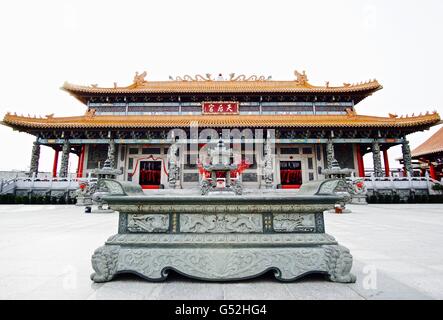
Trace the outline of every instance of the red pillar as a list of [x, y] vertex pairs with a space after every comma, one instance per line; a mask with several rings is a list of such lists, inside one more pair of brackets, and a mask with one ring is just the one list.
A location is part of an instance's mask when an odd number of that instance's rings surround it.
[[80, 169], [81, 163], [81, 152], [78, 156], [77, 172], [77, 175], [75, 176], [80, 177], [81, 167]]
[[86, 146], [84, 145], [82, 145], [81, 154], [81, 166], [80, 177], [83, 177], [84, 166], [85, 158], [85, 152]]
[[432, 179], [437, 180], [437, 177], [434, 165], [430, 162], [429, 161], [429, 166], [430, 176]]
[[363, 157], [361, 153], [361, 149], [359, 145], [356, 145], [356, 152], [358, 168], [359, 177], [364, 177], [365, 175], [364, 168], [364, 164]]
[[85, 145], [82, 145], [81, 150], [81, 152], [79, 156], [78, 168], [77, 171], [77, 177], [81, 178], [83, 175], [84, 160], [85, 152]]
[[53, 177], [57, 177], [57, 169], [58, 163], [59, 151], [58, 149], [54, 149], [54, 157], [53, 166], [52, 175]]
[[385, 176], [388, 177], [390, 176], [390, 171], [388, 155], [387, 150], [386, 148], [385, 150], [383, 150], [384, 165], [385, 169]]

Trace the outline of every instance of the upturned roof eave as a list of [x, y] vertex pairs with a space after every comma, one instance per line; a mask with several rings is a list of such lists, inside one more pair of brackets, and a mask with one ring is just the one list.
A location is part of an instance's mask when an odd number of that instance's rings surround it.
[[200, 127], [228, 127], [232, 128], [241, 127], [267, 128], [271, 127], [286, 128], [371, 128], [410, 128], [429, 127], [434, 125], [440, 121], [440, 116], [435, 113], [427, 115], [404, 118], [388, 118], [358, 115], [319, 115], [315, 116], [307, 115], [239, 115], [235, 116], [207, 115], [149, 115], [142, 116], [138, 115], [122, 116], [98, 115], [88, 115], [72, 117], [48, 118], [35, 118], [6, 114], [2, 124], [16, 128], [43, 129], [75, 129], [114, 128], [118, 129], [145, 128], [189, 127], [190, 123], [198, 121]]

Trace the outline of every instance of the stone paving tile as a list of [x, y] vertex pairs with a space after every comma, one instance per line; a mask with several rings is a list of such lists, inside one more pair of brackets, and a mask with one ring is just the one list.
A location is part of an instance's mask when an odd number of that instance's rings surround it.
[[[373, 300], [386, 299], [390, 300], [395, 299], [429, 299], [433, 298], [418, 289], [394, 279], [387, 274], [377, 268], [376, 265], [364, 263], [354, 260], [352, 271], [357, 277], [356, 283], [346, 285], [363, 298]], [[367, 277], [372, 275], [375, 271], [375, 277]]]
[[88, 276], [85, 274], [67, 274], [69, 273], [56, 277], [52, 277], [47, 281], [33, 290], [24, 294], [19, 298], [23, 299], [44, 300], [48, 299], [67, 300], [67, 299], [71, 300], [86, 299], [97, 292], [97, 288], [100, 286], [91, 282], [81, 281], [78, 280], [79, 277], [83, 278]]
[[[443, 263], [443, 248], [435, 245], [443, 240], [440, 226], [443, 222], [443, 206], [439, 204], [427, 204], [423, 205], [409, 204], [398, 204], [396, 205], [383, 205], [351, 206], [353, 213], [346, 216], [333, 215], [325, 216], [326, 223], [329, 232], [335, 236], [341, 244], [346, 246], [350, 249], [355, 261], [360, 262], [367, 266], [374, 266], [380, 276], [378, 282], [384, 289], [375, 295], [369, 295], [368, 298], [382, 297], [392, 299], [396, 297], [402, 299], [415, 298], [419, 299], [432, 298], [440, 298], [443, 286], [439, 281], [433, 281], [426, 282], [426, 291], [418, 279], [422, 279], [424, 275], [431, 275], [436, 279], [443, 279], [443, 273], [437, 269], [432, 269], [432, 265]], [[381, 225], [385, 228], [374, 232], [374, 225]], [[345, 228], [349, 228], [351, 232], [347, 233], [341, 232]], [[366, 274], [362, 274], [359, 278], [363, 278]], [[365, 295], [365, 290], [361, 290], [362, 294]]]
[[192, 300], [196, 299], [209, 300], [220, 300], [224, 299], [223, 283], [197, 281], [189, 279], [172, 279], [163, 283], [163, 285], [159, 290], [154, 297], [159, 300], [171, 299], [175, 300]]
[[337, 283], [331, 282], [320, 277], [309, 277], [309, 278], [301, 280], [297, 282], [285, 284], [290, 292], [293, 299], [302, 300], [316, 300], [320, 299], [329, 300], [362, 300], [365, 298], [354, 290], [347, 284]]
[[132, 292], [133, 291], [123, 291], [119, 289], [115, 288], [115, 286], [107, 286], [105, 289], [96, 291], [87, 298], [89, 300], [143, 300], [145, 299], [144, 295]]
[[[53, 278], [50, 276], [37, 276], [39, 275], [27, 276], [19, 274], [13, 276], [1, 277], [0, 280], [0, 299], [22, 299], [25, 295], [39, 287], [40, 287], [47, 282]], [[54, 292], [53, 297], [57, 294]]]
[[[160, 292], [165, 284], [162, 282], [151, 282], [145, 281], [134, 275], [121, 275], [116, 278], [116, 281], [99, 284], [94, 294], [90, 295], [88, 299], [106, 300], [107, 299], [147, 299], [154, 300], [158, 299]], [[128, 297], [124, 297], [126, 293], [128, 293]]]
[[252, 280], [237, 282], [223, 284], [224, 295], [224, 299], [229, 300], [252, 300], [256, 299], [269, 300], [279, 300], [292, 299], [290, 292], [284, 283], [276, 280], [272, 276], [264, 275], [256, 280]]

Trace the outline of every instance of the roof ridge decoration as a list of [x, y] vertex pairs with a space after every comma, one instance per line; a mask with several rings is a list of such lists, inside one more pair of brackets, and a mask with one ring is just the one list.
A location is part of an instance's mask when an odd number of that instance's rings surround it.
[[169, 75], [169, 80], [174, 81], [186, 82], [187, 81], [195, 82], [198, 81], [269, 81], [273, 78], [270, 76], [266, 77], [262, 75], [261, 76], [255, 75], [247, 76], [243, 74], [236, 75], [235, 73], [230, 73], [228, 79], [224, 79], [222, 74], [220, 72], [217, 78], [213, 78], [211, 73], [206, 73], [205, 75], [197, 74], [193, 77], [190, 75], [186, 74], [183, 76], [176, 76], [175, 78]]
[[308, 79], [305, 71], [303, 69], [302, 73], [301, 73], [296, 70], [294, 70], [294, 74], [296, 77], [296, 78], [295, 82], [300, 85], [304, 85], [308, 84]]
[[[254, 75], [244, 79], [219, 81], [211, 80], [191, 80], [192, 76], [185, 75], [186, 80], [158, 81], [154, 81], [138, 80], [130, 85], [126, 86], [100, 87], [96, 83], [89, 86], [72, 84], [66, 81], [64, 83], [62, 89], [69, 91], [72, 90], [89, 90], [93, 89], [92, 91], [110, 90], [131, 89], [139, 89], [149, 87], [149, 83], [158, 86], [158, 84], [164, 84], [166, 89], [174, 86], [174, 83], [190, 83], [203, 82], [217, 84], [221, 85], [235, 82], [260, 83], [272, 83], [277, 84], [281, 83], [286, 90], [298, 87], [306, 89], [346, 89], [366, 89], [381, 89], [382, 87], [376, 79], [372, 79], [364, 82], [350, 84], [345, 82], [343, 86], [333, 86], [329, 85], [321, 86], [314, 86], [307, 82], [302, 85], [296, 80], [277, 80], [263, 79], [262, 76], [256, 76]], [[291, 82], [296, 85], [290, 85]], [[284, 84], [288, 84], [287, 88]], [[244, 75], [239, 75], [243, 78]], [[203, 77], [200, 74], [199, 77]]]
[[65, 82], [61, 89], [68, 92], [86, 105], [88, 95], [129, 94], [205, 94], [213, 93], [222, 94], [238, 93], [245, 94], [259, 94], [263, 95], [276, 93], [289, 94], [353, 94], [358, 95], [356, 103], [377, 91], [382, 89], [382, 85], [375, 79], [363, 82], [355, 83], [344, 83], [341, 85], [336, 85], [330, 84], [328, 80], [324, 85], [313, 85], [308, 81], [308, 77], [305, 71], [300, 72], [296, 70], [294, 72], [294, 78], [286, 80], [274, 80], [271, 76], [257, 75], [250, 75], [230, 73], [228, 77], [224, 78], [221, 73], [217, 76], [208, 73], [203, 75], [199, 74], [192, 76], [188, 74], [175, 77], [169, 76], [169, 80], [147, 80], [147, 72], [136, 72], [131, 84], [127, 86], [118, 86], [115, 81], [112, 86], [106, 87], [100, 87], [96, 84], [87, 86], [85, 85], [78, 85]]
[[230, 73], [230, 76], [229, 81], [270, 81], [272, 77], [270, 76], [266, 77], [262, 75], [261, 76], [253, 75], [246, 77], [246, 75], [242, 74], [241, 74], [237, 76], [236, 75], [235, 73]]
[[148, 82], [145, 79], [146, 75], [147, 77], [147, 73], [145, 70], [144, 72], [140, 74], [137, 71], [135, 74], [133, 82], [136, 86], [142, 85]]
[[[187, 74], [186, 73], [183, 77], [179, 76], [173, 77], [169, 75], [169, 80], [176, 81], [271, 81], [272, 75], [267, 77], [262, 75], [259, 76], [254, 74], [249, 76], [242, 74], [236, 75], [236, 73], [230, 73], [228, 79], [224, 79], [220, 72], [217, 78], [213, 78], [211, 73], [206, 73], [205, 75], [197, 74], [193, 77]], [[308, 84], [308, 80], [305, 70], [301, 73], [294, 69], [294, 75], [296, 76], [295, 83], [302, 85]]]
[[90, 118], [94, 117], [96, 114], [96, 109], [92, 108], [88, 108], [90, 109], [87, 109], [85, 113], [85, 117]]
[[175, 81], [215, 81], [212, 79], [212, 75], [209, 73], [207, 73], [204, 75], [197, 74], [193, 77], [187, 74], [186, 73], [183, 77], [177, 76], [174, 78], [170, 76], [169, 79]]

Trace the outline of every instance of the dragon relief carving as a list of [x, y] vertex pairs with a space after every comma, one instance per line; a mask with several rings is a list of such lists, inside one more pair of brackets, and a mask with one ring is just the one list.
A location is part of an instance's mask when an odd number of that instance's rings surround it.
[[128, 215], [128, 224], [127, 226], [129, 231], [134, 232], [167, 232], [169, 229], [169, 215], [165, 214], [150, 214], [152, 215], [147, 214], [143, 215], [136, 214]]
[[207, 215], [195, 214], [182, 214], [180, 217], [180, 232], [199, 233], [215, 233], [219, 232], [224, 233], [240, 233], [261, 232], [263, 231], [262, 216], [257, 214], [211, 214]]
[[296, 249], [256, 249], [238, 249], [234, 250], [224, 249], [213, 250], [209, 249], [153, 249], [149, 250], [139, 249], [131, 250], [121, 249], [121, 257], [118, 266], [118, 270], [133, 270], [149, 279], [156, 280], [164, 280], [168, 275], [168, 269], [172, 268], [186, 275], [201, 279], [212, 279], [231, 280], [247, 278], [258, 275], [269, 269], [274, 269], [274, 274], [278, 280], [293, 280], [307, 273], [311, 270], [317, 270], [321, 271], [325, 268], [323, 252], [320, 248], [316, 250]]
[[355, 282], [356, 278], [350, 271], [352, 264], [352, 257], [347, 249], [338, 245], [326, 245], [321, 247], [303, 248], [221, 248], [215, 249], [193, 248], [135, 248], [116, 246], [100, 247], [93, 256], [93, 266], [96, 273], [90, 277], [96, 282], [102, 282], [111, 280], [117, 272], [134, 272], [150, 280], [165, 280], [170, 269], [176, 270], [183, 274], [194, 278], [203, 279], [234, 280], [250, 278], [258, 275], [268, 270], [274, 270], [275, 277], [279, 280], [291, 281], [310, 273], [326, 273], [331, 281], [344, 283]]
[[315, 219], [313, 214], [274, 214], [273, 221], [274, 231], [279, 232], [296, 232], [294, 231], [303, 232], [313, 232], [315, 229]]

